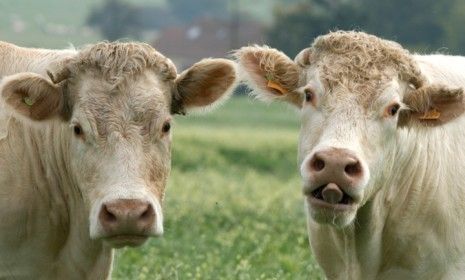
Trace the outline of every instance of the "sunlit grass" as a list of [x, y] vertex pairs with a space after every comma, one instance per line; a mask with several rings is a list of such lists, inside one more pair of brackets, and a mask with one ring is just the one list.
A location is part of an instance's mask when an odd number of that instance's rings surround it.
[[236, 98], [212, 114], [201, 116], [179, 117], [174, 128], [173, 166], [165, 203], [165, 234], [163, 238], [152, 240], [141, 248], [120, 250], [117, 255], [113, 276], [117, 279], [321, 279], [321, 274], [310, 253], [306, 230], [304, 209], [296, 163], [298, 126], [298, 114], [288, 107], [280, 105], [266, 105], [243, 98]]

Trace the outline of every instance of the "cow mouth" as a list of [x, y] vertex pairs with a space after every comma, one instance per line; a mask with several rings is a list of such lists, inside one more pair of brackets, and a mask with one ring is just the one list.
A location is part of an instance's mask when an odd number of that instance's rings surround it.
[[333, 183], [329, 183], [329, 184], [321, 186], [314, 190], [310, 193], [306, 194], [308, 202], [313, 206], [319, 208], [323, 208], [335, 210], [339, 210], [343, 211], [352, 209], [354, 204], [354, 199], [350, 195], [345, 192], [337, 185]]
[[112, 236], [108, 236], [104, 238], [105, 242], [109, 243], [113, 248], [119, 248], [127, 246], [132, 247], [136, 247], [141, 245], [146, 242], [149, 237], [150, 236], [144, 235], [114, 235]]

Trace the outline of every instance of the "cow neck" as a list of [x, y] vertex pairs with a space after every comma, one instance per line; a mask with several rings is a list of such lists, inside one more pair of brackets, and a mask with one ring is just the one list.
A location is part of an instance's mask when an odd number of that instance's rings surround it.
[[[453, 174], [460, 171], [461, 162], [465, 162], [465, 155], [461, 151], [460, 139], [464, 139], [465, 134], [461, 128], [464, 120], [447, 125], [447, 129], [441, 128], [431, 128], [419, 126], [400, 130], [396, 144], [390, 147], [386, 158], [383, 162], [383, 172], [374, 181], [378, 190], [371, 199], [358, 211], [357, 218], [352, 229], [340, 237], [340, 241], [345, 240], [344, 244], [356, 251], [357, 259], [360, 264], [371, 264], [362, 269], [364, 275], [373, 275], [373, 279], [380, 273], [388, 270], [397, 265], [403, 265], [405, 269], [414, 270], [418, 260], [411, 260], [415, 257], [405, 255], [405, 251], [411, 251], [411, 247], [420, 246], [426, 251], [434, 252], [434, 249], [422, 245], [421, 238], [429, 238], [439, 243], [432, 243], [453, 252], [456, 248], [453, 240], [459, 240], [460, 231], [454, 230], [455, 225], [463, 223], [459, 220], [465, 215], [465, 209], [450, 207], [455, 204], [460, 206], [465, 195], [462, 178], [458, 178], [454, 181], [449, 181], [449, 178], [457, 178]], [[464, 253], [457, 252], [457, 259]], [[421, 244], [415, 243], [411, 240], [419, 240]]]
[[[70, 275], [70, 271], [75, 275], [82, 275], [84, 279], [91, 275], [103, 275], [109, 273], [113, 255], [113, 250], [100, 241], [89, 239], [89, 213], [78, 184], [72, 175], [70, 163], [72, 159], [70, 155], [69, 147], [72, 135], [68, 124], [57, 120], [50, 123], [50, 125], [28, 127], [24, 125], [24, 147], [28, 150], [27, 157], [32, 161], [40, 164], [39, 172], [33, 173], [32, 183], [37, 186], [37, 199], [49, 201], [51, 213], [60, 213], [60, 224], [52, 230], [64, 230], [67, 234], [61, 239], [62, 247], [59, 256], [60, 260], [67, 263], [62, 267], [66, 270], [63, 275]], [[38, 159], [34, 160], [38, 155]], [[37, 169], [31, 166], [32, 169]]]

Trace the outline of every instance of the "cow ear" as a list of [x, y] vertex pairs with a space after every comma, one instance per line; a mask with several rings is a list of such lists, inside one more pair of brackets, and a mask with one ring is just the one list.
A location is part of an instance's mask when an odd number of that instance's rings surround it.
[[293, 61], [283, 53], [275, 49], [264, 46], [248, 46], [237, 50], [234, 55], [239, 66], [239, 70], [246, 84], [253, 90], [253, 94], [260, 98], [267, 100], [281, 100], [289, 102], [298, 107], [302, 107], [303, 97], [295, 91], [299, 86], [299, 82], [301, 69], [298, 64]]
[[54, 84], [40, 75], [33, 73], [20, 73], [5, 77], [0, 85], [0, 90], [1, 96], [7, 106], [14, 112], [28, 119], [36, 121], [41, 121], [59, 117], [64, 117], [64, 98], [62, 88], [59, 86]]
[[231, 61], [226, 59], [204, 59], [181, 73], [175, 80], [175, 90], [172, 101], [171, 110], [172, 114], [184, 114], [191, 109], [208, 107], [228, 98], [233, 91], [237, 83], [237, 77], [235, 64]]
[[404, 104], [407, 105], [408, 109], [401, 111], [398, 124], [402, 127], [414, 123], [419, 123], [428, 126], [437, 126], [442, 125], [457, 118], [465, 112], [464, 95], [464, 90], [461, 88], [452, 88], [442, 85], [437, 85], [427, 85], [414, 90], [406, 95], [403, 101]]

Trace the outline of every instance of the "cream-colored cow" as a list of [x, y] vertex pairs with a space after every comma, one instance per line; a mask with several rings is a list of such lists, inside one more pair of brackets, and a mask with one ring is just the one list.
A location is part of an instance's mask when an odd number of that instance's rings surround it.
[[396, 43], [360, 32], [348, 32], [338, 31], [316, 38], [311, 47], [304, 50], [293, 61], [279, 51], [266, 47], [253, 46], [240, 49], [235, 55], [247, 82], [259, 97], [286, 101], [300, 108], [302, 119], [299, 147], [299, 163], [308, 214], [308, 224], [311, 247], [328, 279], [465, 279], [465, 127], [463, 91], [465, 84], [465, 58], [442, 55], [413, 55]]
[[236, 78], [234, 63], [223, 59], [205, 59], [178, 75], [172, 62], [148, 45], [139, 43], [101, 43], [76, 51], [57, 51], [20, 48], [6, 43], [0, 43], [0, 75], [4, 76], [0, 85], [1, 126], [0, 155], [0, 279], [106, 279], [110, 276], [113, 248], [141, 245], [148, 237], [161, 235], [163, 231], [162, 202], [170, 169], [171, 123], [173, 114], [182, 113], [190, 109], [208, 106], [226, 98], [235, 86]]

